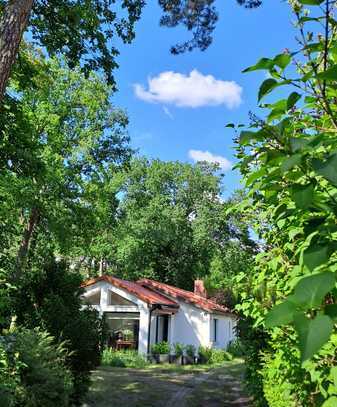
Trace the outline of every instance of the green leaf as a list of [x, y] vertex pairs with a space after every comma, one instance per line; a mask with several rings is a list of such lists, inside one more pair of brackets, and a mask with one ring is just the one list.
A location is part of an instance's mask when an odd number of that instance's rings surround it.
[[303, 257], [303, 261], [304, 265], [308, 268], [309, 271], [313, 271], [316, 267], [320, 266], [328, 260], [328, 250], [327, 246], [315, 245], [316, 246], [311, 246], [304, 251]]
[[316, 78], [321, 79], [327, 81], [337, 81], [337, 65], [335, 65], [330, 68], [329, 68], [325, 71], [318, 74]]
[[294, 325], [299, 337], [299, 347], [301, 352], [301, 356], [302, 362], [311, 358], [329, 339], [333, 329], [333, 323], [329, 317], [325, 315], [317, 315], [313, 320], [307, 319], [303, 313], [299, 315], [295, 315], [294, 320]]
[[296, 305], [291, 300], [290, 296], [288, 299], [281, 303], [274, 306], [268, 313], [266, 317], [265, 322], [266, 328], [271, 328], [277, 326], [288, 324], [293, 321], [293, 317], [296, 310]]
[[293, 298], [293, 302], [305, 307], [307, 309], [314, 308], [320, 306], [326, 294], [331, 291], [334, 287], [336, 282], [336, 278], [334, 273], [330, 272], [324, 272], [316, 274], [301, 279], [295, 287], [294, 292]]
[[305, 138], [291, 138], [289, 139], [290, 143], [290, 146], [293, 152], [296, 152], [302, 150], [306, 147], [310, 140]]
[[337, 322], [337, 304], [329, 304], [325, 306], [325, 314], [329, 316], [330, 318], [336, 322]]
[[244, 73], [253, 71], [258, 70], [268, 70], [273, 67], [274, 64], [272, 59], [266, 58], [262, 58], [254, 65], [243, 70], [242, 72]]
[[311, 204], [313, 200], [314, 192], [314, 188], [313, 184], [309, 184], [305, 185], [295, 185], [292, 187], [291, 194], [292, 198], [295, 202], [297, 208], [303, 209], [307, 209]]
[[325, 0], [299, 0], [299, 4], [300, 3], [304, 5], [320, 5]]
[[258, 101], [261, 101], [262, 98], [269, 93], [276, 87], [280, 84], [273, 78], [267, 78], [261, 85], [258, 94]]
[[301, 17], [298, 21], [301, 23], [310, 22], [314, 22], [312, 21], [318, 22], [323, 18], [321, 17], [322, 18], [308, 17]]
[[273, 109], [268, 116], [267, 120], [270, 122], [273, 120], [279, 119], [283, 115], [285, 114], [285, 109]]
[[285, 172], [291, 169], [295, 166], [300, 164], [301, 162], [301, 154], [295, 154], [284, 160], [280, 168], [282, 172]]
[[244, 146], [250, 143], [250, 141], [255, 139], [256, 137], [256, 132], [254, 131], [245, 130], [240, 133], [240, 139], [239, 137], [240, 144], [244, 145]]
[[252, 185], [251, 184], [255, 181], [264, 175], [265, 175], [266, 170], [263, 168], [261, 168], [261, 169], [257, 171], [250, 174], [246, 180], [246, 186]]
[[331, 396], [333, 397], [329, 397], [329, 399], [328, 399], [323, 403], [321, 407], [336, 407], [337, 405], [337, 397], [335, 396]]
[[336, 186], [337, 186], [337, 153], [334, 153], [328, 157], [328, 159], [323, 161], [318, 159], [313, 160], [313, 167], [315, 171], [317, 174], [322, 176]]
[[233, 123], [229, 123], [224, 126], [227, 128], [235, 128], [235, 125]]
[[296, 104], [299, 99], [300, 101], [301, 95], [296, 92], [292, 92], [289, 96], [287, 100], [287, 110], [289, 110]]
[[295, 227], [294, 227], [290, 229], [288, 235], [289, 235], [289, 239], [292, 240], [298, 235], [303, 233], [303, 228]]
[[290, 62], [291, 60], [291, 55], [287, 53], [283, 53], [276, 56], [273, 61], [275, 65], [279, 66], [281, 69], [285, 69]]
[[330, 371], [329, 377], [333, 383], [337, 390], [337, 366], [335, 366], [331, 368]]

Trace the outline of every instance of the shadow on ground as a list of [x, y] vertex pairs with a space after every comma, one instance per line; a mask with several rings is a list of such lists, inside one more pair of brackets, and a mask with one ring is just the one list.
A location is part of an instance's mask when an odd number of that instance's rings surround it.
[[244, 366], [241, 361], [235, 361], [216, 368], [195, 366], [195, 367], [154, 366], [144, 369], [135, 369], [102, 367], [93, 373], [93, 383], [86, 401], [82, 407], [106, 407], [111, 406], [134, 407], [224, 407], [232, 406], [245, 407], [250, 407], [249, 399], [242, 392], [242, 377]]

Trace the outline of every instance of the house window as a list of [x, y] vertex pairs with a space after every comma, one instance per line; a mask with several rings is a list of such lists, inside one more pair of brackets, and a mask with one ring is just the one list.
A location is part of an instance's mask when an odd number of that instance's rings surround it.
[[168, 314], [163, 316], [157, 316], [156, 319], [156, 325], [155, 342], [157, 343], [163, 341], [168, 341], [169, 322], [169, 318]]
[[83, 299], [84, 304], [89, 305], [100, 305], [101, 294], [101, 290], [97, 290], [97, 291], [85, 297], [82, 297]]
[[217, 342], [218, 326], [218, 319], [213, 319], [213, 342]]
[[130, 306], [135, 306], [136, 304], [121, 296], [116, 293], [109, 290], [109, 300], [108, 305]]
[[110, 312], [106, 312], [104, 314], [108, 337], [108, 346], [116, 348], [120, 345], [130, 348], [138, 348], [139, 329], [139, 325], [140, 313]]

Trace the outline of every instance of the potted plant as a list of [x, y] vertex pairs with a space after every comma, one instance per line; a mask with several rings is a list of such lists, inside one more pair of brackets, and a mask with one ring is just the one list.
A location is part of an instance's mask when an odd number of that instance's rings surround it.
[[183, 357], [184, 349], [184, 345], [180, 343], [175, 343], [173, 346], [173, 355], [171, 355], [170, 362], [172, 363], [179, 364], [179, 365], [183, 364]]
[[170, 347], [168, 343], [169, 342], [163, 341], [152, 345], [151, 348], [151, 352], [154, 356], [157, 363], [169, 363], [169, 357]]
[[212, 354], [212, 349], [209, 347], [199, 346], [198, 351], [198, 363], [203, 364], [204, 364], [208, 363], [211, 358]]
[[127, 341], [131, 340], [133, 336], [133, 332], [129, 329], [125, 329], [122, 331], [123, 337], [123, 339]]
[[195, 346], [191, 345], [186, 345], [185, 350], [185, 354], [183, 358], [184, 363], [182, 364], [194, 364], [195, 362], [195, 356], [196, 350]]

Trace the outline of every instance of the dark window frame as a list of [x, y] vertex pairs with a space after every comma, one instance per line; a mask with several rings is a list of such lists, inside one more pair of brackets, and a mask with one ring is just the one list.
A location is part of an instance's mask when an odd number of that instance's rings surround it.
[[213, 318], [213, 341], [216, 342], [217, 342], [218, 330], [218, 320], [217, 318]]

